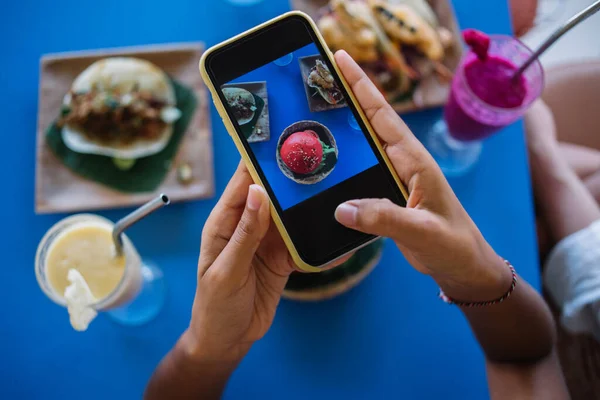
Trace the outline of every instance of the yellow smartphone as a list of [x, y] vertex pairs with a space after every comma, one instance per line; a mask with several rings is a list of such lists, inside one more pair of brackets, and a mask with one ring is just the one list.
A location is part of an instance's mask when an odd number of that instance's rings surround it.
[[373, 241], [376, 237], [346, 228], [335, 221], [334, 212], [338, 205], [348, 200], [364, 198], [386, 198], [405, 207], [407, 194], [363, 112], [335, 63], [333, 56], [311, 18], [302, 12], [289, 12], [206, 50], [200, 62], [200, 72], [212, 95], [215, 106], [255, 182], [264, 187], [270, 198], [272, 217], [298, 267], [306, 272], [319, 272], [323, 267]]

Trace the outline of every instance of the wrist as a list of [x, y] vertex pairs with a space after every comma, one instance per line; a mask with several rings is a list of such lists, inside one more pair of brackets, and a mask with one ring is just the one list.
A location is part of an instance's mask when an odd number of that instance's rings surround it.
[[178, 353], [181, 360], [187, 364], [201, 366], [210, 366], [216, 372], [231, 373], [243, 358], [249, 348], [244, 351], [224, 350], [212, 344], [204, 343], [196, 337], [189, 328], [183, 334], [178, 341], [175, 349]]
[[432, 276], [444, 294], [453, 299], [463, 302], [475, 302], [488, 301], [499, 298], [505, 294], [511, 288], [513, 276], [512, 272], [503, 259], [490, 248], [484, 252], [484, 256], [478, 258], [471, 264], [466, 266], [462, 269], [461, 273], [451, 278]]
[[174, 347], [162, 361], [150, 380], [144, 396], [145, 399], [186, 398], [220, 399], [231, 375], [240, 361], [227, 360], [215, 358], [206, 355], [199, 343], [194, 339], [188, 329], [180, 338]]

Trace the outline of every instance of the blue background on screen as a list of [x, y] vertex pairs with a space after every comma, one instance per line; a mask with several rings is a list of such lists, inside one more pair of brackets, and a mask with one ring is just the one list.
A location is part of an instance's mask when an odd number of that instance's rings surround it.
[[[314, 113], [310, 111], [298, 60], [302, 57], [320, 54], [314, 43], [294, 51], [294, 58], [289, 65], [282, 67], [269, 63], [232, 81], [234, 83], [266, 81], [267, 85], [270, 125], [270, 140], [266, 142], [252, 143], [251, 147], [283, 211], [311, 197], [376, 165], [378, 161], [361, 131], [353, 130], [348, 123], [348, 117], [351, 112], [348, 107]], [[339, 152], [338, 161], [333, 171], [322, 181], [312, 185], [304, 185], [296, 183], [285, 176], [278, 167], [276, 159], [276, 150], [279, 137], [286, 127], [301, 120], [310, 120], [317, 121], [329, 128], [336, 140]]]

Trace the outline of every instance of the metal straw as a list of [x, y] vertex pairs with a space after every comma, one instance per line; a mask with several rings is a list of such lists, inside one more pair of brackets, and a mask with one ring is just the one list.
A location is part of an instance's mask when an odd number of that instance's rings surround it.
[[120, 220], [115, 224], [112, 232], [112, 236], [116, 249], [118, 255], [122, 254], [122, 249], [123, 245], [121, 236], [124, 231], [134, 224], [155, 211], [170, 203], [168, 196], [164, 194], [160, 194], [160, 195], [140, 207], [125, 217]]
[[574, 27], [595, 13], [600, 10], [600, 0], [599, 0], [594, 3], [570, 19], [562, 26], [553, 33], [540, 47], [534, 54], [529, 57], [525, 63], [523, 63], [513, 76], [514, 80], [518, 79], [519, 76], [537, 59], [547, 50], [560, 38]]

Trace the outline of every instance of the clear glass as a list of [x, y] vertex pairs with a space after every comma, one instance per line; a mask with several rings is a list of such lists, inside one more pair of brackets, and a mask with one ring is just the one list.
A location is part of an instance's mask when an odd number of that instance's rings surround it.
[[561, 17], [565, 10], [566, 6], [566, 0], [541, 0], [538, 5], [538, 14], [536, 17], [535, 23], [536, 27], [548, 25], [553, 23], [557, 21]]
[[[435, 123], [423, 142], [447, 176], [455, 176], [464, 174], [476, 164], [481, 153], [482, 145], [481, 140], [521, 118], [529, 107], [541, 94], [544, 84], [544, 75], [542, 65], [537, 61], [526, 70], [523, 75], [527, 83], [527, 94], [521, 106], [513, 108], [501, 108], [490, 105], [477, 96], [470, 88], [464, 74], [464, 67], [477, 56], [470, 50], [462, 59], [454, 76], [448, 101], [444, 110], [444, 120]], [[489, 53], [511, 61], [515, 65], [521, 65], [533, 52], [519, 40], [509, 36], [501, 35], [492, 35]]]
[[[133, 244], [127, 236], [123, 234], [123, 250], [126, 261], [124, 272], [122, 277], [115, 289], [108, 295], [98, 301], [93, 307], [96, 311], [105, 312], [116, 322], [126, 325], [140, 325], [149, 321], [157, 315], [161, 308], [164, 301], [164, 285], [162, 272], [156, 266], [144, 264]], [[61, 220], [49, 229], [42, 239], [38, 247], [35, 260], [35, 271], [38, 284], [47, 297], [59, 305], [66, 307], [66, 302], [62, 293], [58, 293], [50, 283], [47, 273], [47, 262], [48, 251], [56, 239], [64, 232], [76, 225], [83, 225], [87, 223], [99, 223], [114, 226], [113, 222], [97, 215], [89, 214], [78, 214]]]

